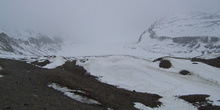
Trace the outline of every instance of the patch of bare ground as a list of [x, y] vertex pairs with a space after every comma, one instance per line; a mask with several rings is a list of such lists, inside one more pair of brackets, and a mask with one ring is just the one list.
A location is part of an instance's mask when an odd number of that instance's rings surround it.
[[[0, 64], [3, 68], [0, 73], [6, 77], [0, 79], [0, 109], [5, 110], [19, 110], [17, 109], [26, 110], [31, 110], [29, 109], [38, 110], [70, 110], [74, 109], [81, 110], [100, 110], [109, 108], [114, 109], [118, 109], [135, 110], [134, 102], [138, 102], [142, 103], [147, 106], [154, 108], [160, 106], [162, 103], [158, 101], [161, 97], [161, 96], [155, 94], [143, 93], [121, 89], [114, 86], [99, 82], [96, 77], [92, 76], [88, 73], [81, 67], [75, 65], [75, 61], [70, 62], [66, 62], [64, 65], [54, 69], [50, 69], [40, 68], [30, 64], [21, 61], [2, 59], [0, 59]], [[48, 87], [48, 83], [56, 83], [62, 86], [67, 87], [74, 90], [80, 90], [86, 92], [87, 96], [88, 97], [97, 101], [102, 105], [92, 104], [87, 104], [76, 101], [64, 95], [60, 92]]]
[[208, 59], [194, 58], [190, 61], [197, 62], [202, 62], [209, 65], [220, 68], [220, 57], [216, 57], [218, 58]]
[[179, 96], [179, 98], [184, 100], [190, 103], [195, 106], [200, 110], [220, 110], [220, 106], [218, 106], [212, 105], [212, 102], [214, 102], [206, 98], [210, 97], [208, 96], [210, 95], [202, 94], [195, 94], [191, 95], [187, 95]]

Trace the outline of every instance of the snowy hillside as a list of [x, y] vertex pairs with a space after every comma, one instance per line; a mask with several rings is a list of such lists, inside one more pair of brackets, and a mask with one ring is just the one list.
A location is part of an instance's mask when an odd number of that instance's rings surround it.
[[[84, 104], [91, 105], [95, 103], [97, 107], [103, 107], [107, 109], [122, 109], [122, 108], [146, 110], [170, 110], [174, 109], [181, 110], [211, 110], [220, 108], [220, 67], [220, 30], [220, 13], [201, 13], [195, 12], [169, 16], [162, 19], [151, 25], [140, 37], [138, 43], [134, 44], [127, 44], [119, 42], [115, 43], [99, 43], [95, 42], [91, 43], [71, 43], [72, 41], [65, 41], [46, 35], [29, 30], [22, 31], [0, 27], [0, 81], [7, 82], [11, 82], [7, 78], [11, 79], [16, 78], [11, 85], [30, 92], [30, 97], [34, 97], [32, 101], [38, 101], [45, 98], [46, 102], [42, 104], [49, 108], [57, 105], [48, 104], [59, 98], [58, 102], [62, 99], [70, 103], [69, 98], [74, 100], [70, 105]], [[24, 103], [16, 106], [29, 107], [33, 105]], [[20, 66], [12, 66], [16, 70], [11, 70], [10, 63]], [[4, 96], [6, 93], [10, 98], [7, 91], [3, 93], [4, 99], [9, 98]], [[44, 97], [55, 97], [52, 101]], [[158, 98], [147, 97], [144, 95], [150, 95]], [[4, 83], [0, 83], [5, 88], [10, 88], [10, 86], [5, 87]], [[42, 87], [44, 88], [38, 89], [32, 86]], [[9, 60], [4, 59], [15, 59], [21, 61]], [[53, 92], [57, 95], [48, 95]], [[38, 94], [38, 90], [43, 92]], [[207, 59], [213, 57], [216, 59]], [[5, 105], [8, 105], [7, 100]]]
[[159, 20], [152, 25], [152, 31], [154, 31], [156, 35], [154, 36], [160, 36], [175, 37], [194, 36], [202, 36], [219, 37], [220, 33], [219, 28], [220, 30], [220, 12], [214, 13], [196, 12], [189, 12], [187, 13], [181, 13], [168, 16], [160, 20]]
[[[179, 100], [176, 96], [188, 95], [193, 94], [205, 94], [210, 95], [209, 100], [211, 100], [214, 105], [220, 105], [219, 100], [220, 98], [218, 94], [220, 93], [220, 80], [219, 68], [212, 67], [202, 63], [194, 64], [189, 60], [170, 58], [163, 58], [163, 60], [168, 60], [172, 62], [172, 67], [168, 69], [164, 69], [159, 67], [160, 62], [151, 62], [147, 60], [139, 58], [128, 56], [109, 56], [107, 57], [88, 57], [88, 59], [78, 60], [77, 64], [84, 67], [89, 73], [98, 77], [100, 81], [114, 85], [118, 86], [120, 88], [124, 88], [133, 91], [152, 93], [155, 93], [163, 97], [160, 101], [164, 104], [161, 107], [152, 109], [155, 110], [169, 110], [173, 109], [186, 110], [192, 110], [196, 109], [196, 108], [182, 100]], [[179, 73], [181, 70], [185, 70], [190, 71], [191, 74], [187, 75], [182, 75]], [[142, 106], [141, 109], [151, 110], [151, 108]]]
[[11, 54], [24, 55], [48, 55], [53, 54], [57, 52], [61, 49], [62, 40], [61, 40], [58, 38], [54, 38], [50, 36], [42, 34], [42, 33], [35, 32], [32, 30], [20, 30], [9, 28], [2, 26], [0, 28], [0, 54], [7, 55]]
[[172, 56], [187, 57], [192, 57], [209, 54], [212, 53], [220, 53], [220, 13], [213, 13], [195, 12], [191, 12], [189, 13], [175, 14], [171, 16], [168, 16], [155, 22], [155, 23], [151, 25], [149, 29], [144, 32], [140, 37], [138, 42], [140, 47], [149, 52], [158, 53], [162, 53], [166, 55]]
[[[71, 57], [63, 57], [59, 56], [47, 57], [35, 58], [37, 59], [30, 58], [26, 58], [26, 61], [39, 67], [51, 69], [62, 67], [67, 67], [68, 63], [76, 61], [76, 65], [78, 65], [86, 69], [88, 75], [92, 75], [96, 77], [98, 81], [105, 83], [121, 88], [131, 91], [136, 92], [156, 94], [162, 97], [159, 101], [162, 102], [162, 105], [158, 107], [152, 108], [140, 102], [133, 102], [135, 108], [142, 110], [169, 110], [173, 109], [186, 110], [194, 110], [207, 108], [208, 110], [212, 110], [212, 107], [218, 109], [220, 106], [219, 97], [220, 89], [220, 80], [219, 68], [197, 61], [192, 61], [191, 59], [179, 58], [166, 57], [160, 58], [152, 62], [152, 61], [142, 58], [133, 56], [125, 55], [110, 55], [106, 56], [93, 56]], [[61, 92], [69, 87], [59, 87], [60, 83], [56, 84], [52, 82], [54, 85], [47, 85]], [[72, 89], [67, 91], [63, 94], [70, 97], [74, 100], [79, 100], [74, 94], [70, 96]], [[166, 67], [161, 66], [163, 61], [168, 61], [171, 63], [170, 67], [164, 68]], [[184, 101], [181, 97], [187, 97], [190, 99]], [[218, 62], [219, 58], [212, 61], [213, 62]], [[205, 97], [203, 101], [200, 100], [201, 97]], [[190, 100], [194, 100], [197, 102], [190, 102]], [[69, 66], [73, 68], [73, 65]]]

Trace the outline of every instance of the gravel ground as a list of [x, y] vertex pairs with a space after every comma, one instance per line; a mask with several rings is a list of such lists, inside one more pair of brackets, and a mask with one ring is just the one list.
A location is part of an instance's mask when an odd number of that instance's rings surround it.
[[198, 110], [220, 110], [220, 106], [214, 106], [212, 105], [212, 101], [206, 98], [210, 97], [209, 95], [205, 94], [190, 94], [192, 95], [187, 95], [179, 96], [179, 98], [184, 100], [188, 102], [189, 103], [190, 103], [198, 108]]
[[[28, 64], [25, 62], [13, 60], [4, 59], [0, 59], [0, 65], [3, 69], [0, 72], [1, 75], [4, 75], [4, 77], [0, 78], [0, 109], [5, 110], [71, 110], [75, 109], [80, 110], [99, 110], [111, 108], [112, 109], [118, 109], [135, 110], [134, 102], [139, 102], [144, 104], [149, 107], [157, 107], [161, 105], [161, 102], [157, 101], [162, 97], [155, 94], [142, 93], [120, 89], [114, 86], [99, 82], [96, 77], [90, 75], [81, 67], [75, 65], [75, 61], [71, 62], [67, 62], [62, 66], [55, 69], [46, 69], [37, 67], [32, 64]], [[71, 89], [84, 91], [87, 95], [86, 96], [92, 99], [96, 100], [102, 104], [87, 104], [76, 101], [64, 95], [60, 92], [47, 86], [51, 83], [56, 83], [62, 86], [67, 87]]]

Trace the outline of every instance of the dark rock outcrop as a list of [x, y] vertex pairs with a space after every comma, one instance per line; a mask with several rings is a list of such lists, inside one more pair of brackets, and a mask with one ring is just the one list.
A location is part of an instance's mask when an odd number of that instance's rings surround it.
[[191, 61], [196, 62], [202, 62], [209, 65], [220, 68], [220, 57], [216, 57], [218, 58], [208, 59], [194, 58], [193, 57]]
[[159, 67], [167, 69], [171, 68], [172, 65], [170, 61], [168, 60], [164, 60], [160, 61]]

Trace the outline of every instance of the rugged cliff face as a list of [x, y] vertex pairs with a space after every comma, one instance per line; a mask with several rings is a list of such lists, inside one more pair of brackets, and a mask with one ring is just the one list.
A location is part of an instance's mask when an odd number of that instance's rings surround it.
[[29, 55], [49, 55], [54, 54], [60, 50], [61, 48], [61, 44], [64, 42], [60, 39], [58, 38], [49, 37], [46, 35], [39, 33], [38, 33], [31, 31], [26, 31], [20, 32], [12, 30], [8, 30], [6, 31], [3, 29], [1, 29], [0, 34], [0, 54], [10, 54]]
[[191, 12], [189, 13], [185, 13], [176, 15], [168, 16], [155, 22], [155, 23], [151, 25], [149, 29], [143, 32], [139, 39], [138, 44], [146, 50], [161, 53], [168, 53], [175, 56], [179, 56], [178, 53], [190, 54], [190, 52], [192, 56], [196, 56], [201, 55], [213, 53], [220, 53], [220, 13], [211, 13], [195, 12]]
[[11, 43], [15, 43], [4, 33], [0, 33], [0, 39], [1, 45], [0, 46], [2, 51], [13, 52], [14, 52], [14, 50], [10, 44]]

